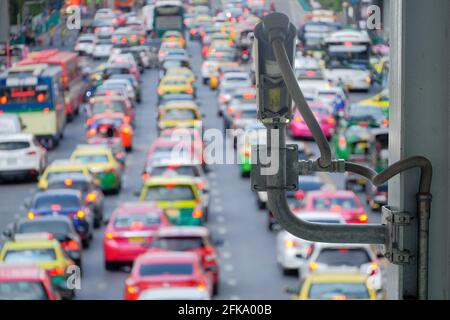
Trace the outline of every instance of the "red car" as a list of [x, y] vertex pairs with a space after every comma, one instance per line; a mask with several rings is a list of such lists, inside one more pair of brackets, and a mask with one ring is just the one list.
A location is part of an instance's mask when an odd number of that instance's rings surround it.
[[53, 289], [50, 278], [45, 270], [31, 265], [24, 265], [6, 264], [0, 264], [0, 300], [61, 300], [60, 295]]
[[188, 226], [171, 226], [161, 228], [155, 235], [150, 251], [188, 251], [197, 253], [201, 258], [205, 270], [211, 274], [213, 282], [213, 293], [215, 296], [218, 292], [219, 286], [219, 268], [216, 251], [210, 238], [210, 233], [206, 227]]
[[171, 140], [157, 139], [151, 146], [148, 152], [147, 157], [147, 161], [156, 161], [160, 159], [174, 158], [181, 159], [191, 159], [193, 163], [203, 164], [203, 151], [200, 146], [196, 143], [192, 141], [176, 141]]
[[149, 252], [138, 257], [133, 266], [130, 276], [126, 279], [124, 296], [125, 300], [137, 300], [143, 290], [167, 287], [195, 287], [202, 290], [206, 290], [212, 293], [211, 283], [209, 275], [203, 271], [202, 263], [198, 254], [191, 252]]
[[[323, 103], [319, 102], [313, 102], [310, 106], [325, 136], [329, 138], [334, 134], [335, 130], [335, 120], [332, 113]], [[290, 123], [289, 130], [291, 136], [295, 138], [312, 138], [312, 134], [298, 110], [296, 110], [293, 121]]]
[[171, 225], [163, 212], [159, 207], [151, 203], [138, 202], [136, 203], [125, 203], [119, 206], [112, 214], [105, 231], [103, 239], [104, 262], [106, 270], [115, 270], [122, 264], [131, 264], [137, 256], [146, 252], [153, 240], [154, 232], [163, 226]]
[[368, 217], [358, 197], [351, 191], [338, 191], [334, 192], [324, 191], [312, 191], [307, 193], [302, 207], [302, 211], [320, 211], [329, 210], [340, 213], [346, 221], [348, 223], [363, 224], [368, 223]]

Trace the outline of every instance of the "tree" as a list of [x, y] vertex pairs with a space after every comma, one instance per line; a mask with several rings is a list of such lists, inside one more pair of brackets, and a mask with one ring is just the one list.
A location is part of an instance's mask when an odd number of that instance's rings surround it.
[[327, 9], [333, 10], [334, 12], [338, 12], [342, 11], [342, 3], [346, 0], [319, 0], [317, 1], [321, 4], [322, 8]]

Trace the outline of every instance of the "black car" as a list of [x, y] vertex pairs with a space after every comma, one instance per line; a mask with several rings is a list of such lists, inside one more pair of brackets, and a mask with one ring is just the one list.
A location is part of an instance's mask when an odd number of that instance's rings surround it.
[[60, 189], [55, 189], [53, 190], [42, 191], [35, 194], [30, 204], [26, 204], [28, 211], [27, 216], [29, 220], [36, 220], [42, 217], [55, 216], [64, 216], [70, 218], [74, 225], [75, 229], [82, 239], [82, 243], [85, 248], [89, 247], [91, 241], [93, 237], [93, 229], [94, 217], [88, 205], [86, 205], [82, 197], [82, 193], [78, 190]]
[[94, 214], [94, 228], [98, 229], [101, 225], [103, 221], [104, 195], [99, 185], [95, 179], [86, 176], [82, 174], [74, 174], [69, 177], [58, 176], [49, 179], [48, 184], [48, 190], [61, 189], [68, 189], [77, 190], [81, 192], [85, 204], [89, 206], [91, 210]]
[[39, 219], [35, 219], [31, 220], [27, 219], [20, 219], [14, 224], [13, 228], [6, 231], [4, 233], [6, 237], [13, 239], [16, 234], [41, 233], [48, 233], [52, 234], [54, 238], [60, 242], [62, 247], [67, 254], [80, 268], [82, 264], [82, 246], [80, 237], [76, 231], [72, 222], [68, 217], [62, 216], [47, 216]]

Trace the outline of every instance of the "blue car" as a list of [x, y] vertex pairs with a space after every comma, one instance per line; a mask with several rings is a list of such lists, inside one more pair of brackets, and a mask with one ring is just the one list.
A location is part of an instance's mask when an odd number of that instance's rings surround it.
[[27, 218], [31, 220], [46, 216], [68, 216], [72, 221], [75, 229], [80, 236], [84, 247], [88, 247], [93, 237], [93, 233], [94, 215], [83, 200], [81, 192], [79, 190], [67, 189], [53, 189], [36, 193], [31, 202], [27, 216]]

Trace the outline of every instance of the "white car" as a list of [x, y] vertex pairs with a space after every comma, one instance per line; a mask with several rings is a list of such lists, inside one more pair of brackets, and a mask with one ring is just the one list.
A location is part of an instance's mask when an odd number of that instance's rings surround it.
[[208, 83], [214, 71], [219, 63], [219, 61], [209, 60], [205, 60], [202, 65], [201, 70], [201, 74], [203, 82], [205, 85]]
[[355, 69], [351, 70], [347, 69], [324, 69], [324, 77], [334, 85], [338, 86], [340, 84], [345, 86], [351, 90], [369, 90], [372, 83], [370, 71], [365, 69]]
[[252, 81], [249, 74], [246, 72], [230, 72], [224, 74], [224, 78], [223, 78], [220, 83], [220, 87], [219, 91], [222, 88], [236, 88], [236, 89], [240, 88], [251, 87], [252, 85]]
[[135, 90], [133, 86], [128, 80], [124, 79], [108, 79], [102, 84], [107, 87], [110, 86], [122, 86], [126, 89], [127, 95], [128, 98], [132, 101], [136, 101], [137, 99]]
[[113, 47], [113, 45], [110, 39], [99, 39], [96, 44], [92, 54], [93, 59], [106, 59], [110, 57], [112, 53]]
[[0, 135], [6, 134], [10, 134], [21, 133], [24, 128], [24, 125], [23, 125], [19, 116], [14, 114], [0, 114]]
[[34, 136], [35, 135], [24, 133], [18, 133], [20, 134], [0, 135], [0, 177], [4, 178], [29, 177], [35, 179], [43, 172], [47, 164], [47, 151], [42, 147]]
[[80, 36], [77, 41], [74, 50], [78, 53], [82, 55], [92, 55], [96, 42], [96, 36], [92, 34], [86, 34]]
[[316, 89], [315, 95], [316, 93], [315, 100], [321, 101], [326, 105], [330, 107], [332, 107], [334, 102], [335, 101], [337, 97], [339, 97], [345, 101], [347, 97], [343, 89], [339, 87], [331, 86], [326, 86], [328, 87]]
[[310, 273], [327, 272], [359, 272], [368, 276], [368, 281], [375, 290], [379, 293], [383, 290], [385, 280], [383, 266], [369, 244], [347, 244], [325, 243], [314, 243], [313, 249], [306, 263], [302, 264], [299, 269], [299, 274], [300, 284]]
[[139, 296], [138, 300], [212, 300], [207, 290], [203, 290], [193, 287], [169, 287], [165, 288], [152, 289], [144, 290]]
[[[276, 253], [277, 261], [285, 275], [292, 271], [297, 270], [306, 263], [308, 257], [311, 252], [313, 243], [299, 238], [282, 229], [277, 235], [276, 244]], [[343, 224], [346, 222], [340, 214], [331, 212], [303, 212], [297, 216], [305, 221], [317, 223], [326, 223]]]

